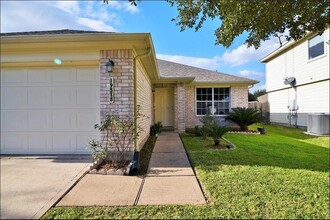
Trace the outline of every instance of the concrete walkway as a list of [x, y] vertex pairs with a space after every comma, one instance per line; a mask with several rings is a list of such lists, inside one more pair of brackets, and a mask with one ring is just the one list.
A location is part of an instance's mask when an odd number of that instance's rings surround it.
[[126, 176], [98, 175], [87, 174], [77, 184], [56, 206], [117, 206], [140, 205], [156, 205], [179, 204], [206, 204], [203, 194], [192, 169], [181, 141], [178, 134], [173, 132], [165, 132], [160, 135], [157, 140], [153, 151], [147, 175], [143, 177]]
[[159, 135], [154, 148], [149, 166], [148, 173], [144, 180], [141, 194], [136, 205], [154, 205], [177, 204], [206, 204], [203, 194], [191, 167], [181, 140], [178, 134], [173, 132], [164, 132]]

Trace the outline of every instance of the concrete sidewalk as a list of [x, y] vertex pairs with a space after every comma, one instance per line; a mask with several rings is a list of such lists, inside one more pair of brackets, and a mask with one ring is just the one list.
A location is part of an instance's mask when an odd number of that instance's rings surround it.
[[136, 205], [155, 205], [178, 204], [206, 204], [205, 199], [190, 164], [180, 138], [178, 134], [173, 132], [164, 132], [159, 135], [154, 148], [149, 166], [148, 173], [144, 180], [141, 194]]
[[157, 140], [153, 151], [147, 175], [143, 177], [126, 176], [98, 175], [87, 174], [77, 184], [56, 206], [117, 206], [140, 205], [155, 205], [178, 204], [206, 204], [203, 194], [192, 169], [181, 141], [179, 135], [173, 132], [165, 132], [160, 135]]

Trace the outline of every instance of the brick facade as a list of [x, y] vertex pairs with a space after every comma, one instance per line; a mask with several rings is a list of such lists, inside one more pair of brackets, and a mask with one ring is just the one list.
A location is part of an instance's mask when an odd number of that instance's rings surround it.
[[248, 107], [248, 86], [235, 86], [231, 87], [231, 108], [240, 107]]
[[153, 102], [152, 83], [147, 73], [140, 62], [137, 61], [136, 64], [137, 89], [137, 105], [139, 106], [140, 114], [142, 114], [142, 117], [138, 119], [137, 123], [141, 130], [137, 143], [138, 150], [140, 150], [148, 139], [150, 131], [150, 128], [153, 123], [154, 119], [153, 118]]
[[[102, 119], [107, 112], [113, 112], [120, 115], [127, 116], [127, 115], [132, 116], [134, 115], [134, 106], [133, 69], [133, 50], [101, 50], [100, 53], [100, 59], [99, 63], [100, 67], [100, 113]], [[114, 70], [111, 75], [114, 79], [113, 92], [114, 90], [113, 103], [110, 102], [110, 94], [109, 89], [107, 85], [110, 81], [110, 77], [108, 71], [107, 73], [105, 65], [109, 59], [113, 60], [115, 65]], [[101, 134], [101, 140], [103, 140], [103, 134]]]
[[[103, 50], [100, 53], [100, 102], [101, 119], [108, 112], [114, 112], [120, 115], [134, 115], [134, 75], [133, 50]], [[145, 116], [137, 121], [142, 130], [139, 138], [137, 142], [138, 151], [141, 148], [149, 136], [149, 132], [150, 126], [154, 123], [153, 114], [153, 96], [152, 92], [153, 86], [151, 81], [146, 71], [141, 63], [137, 61], [136, 64], [136, 80], [137, 86], [136, 90], [137, 94], [137, 104], [140, 108], [140, 113]], [[196, 116], [195, 103], [195, 86], [188, 86], [181, 83], [177, 83], [174, 88], [174, 121], [175, 129], [180, 133], [184, 133], [186, 128], [192, 128], [197, 125], [201, 125], [200, 118]], [[236, 107], [247, 107], [248, 103], [248, 86], [231, 86], [231, 108]], [[110, 98], [109, 89], [107, 85], [110, 81], [109, 73], [106, 72], [105, 65], [110, 58], [115, 64], [114, 72], [110, 74], [114, 79], [114, 100], [110, 104]], [[101, 133], [101, 140], [103, 137]]]

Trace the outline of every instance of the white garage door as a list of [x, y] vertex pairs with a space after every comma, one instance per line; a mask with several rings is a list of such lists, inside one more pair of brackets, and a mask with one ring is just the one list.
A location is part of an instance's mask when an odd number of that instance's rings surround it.
[[92, 138], [99, 139], [99, 134], [94, 128], [94, 124], [99, 123], [99, 76], [97, 68], [78, 67], [80, 68], [43, 68], [13, 69], [7, 68], [1, 70], [1, 154], [81, 154], [90, 152], [86, 147], [87, 142]]

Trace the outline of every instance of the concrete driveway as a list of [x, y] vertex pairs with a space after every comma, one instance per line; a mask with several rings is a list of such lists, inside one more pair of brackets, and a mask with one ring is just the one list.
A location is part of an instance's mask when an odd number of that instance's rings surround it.
[[0, 219], [24, 219], [39, 218], [55, 203], [59, 200], [68, 189], [72, 187], [75, 182], [86, 172], [93, 159], [88, 156], [71, 155], [73, 156], [52, 156], [30, 157], [1, 157], [1, 212]]

